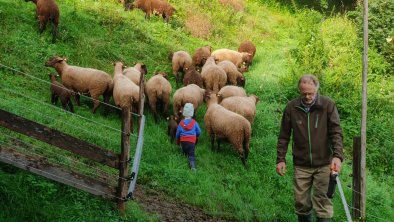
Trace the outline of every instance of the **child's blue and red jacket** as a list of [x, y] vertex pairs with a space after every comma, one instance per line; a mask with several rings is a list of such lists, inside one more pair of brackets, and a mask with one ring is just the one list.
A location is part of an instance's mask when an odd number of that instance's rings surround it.
[[201, 133], [201, 130], [198, 124], [194, 119], [190, 118], [191, 119], [182, 119], [177, 128], [176, 135], [177, 142], [189, 142], [196, 143], [197, 139]]

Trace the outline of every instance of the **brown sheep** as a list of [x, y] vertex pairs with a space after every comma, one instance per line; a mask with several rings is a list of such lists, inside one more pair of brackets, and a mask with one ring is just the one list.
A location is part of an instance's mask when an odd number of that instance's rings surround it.
[[220, 147], [220, 140], [228, 140], [239, 154], [243, 164], [246, 166], [246, 162], [248, 157], [249, 151], [249, 145], [251, 134], [251, 126], [248, 120], [242, 116], [238, 114], [228, 110], [222, 106], [218, 104], [217, 98], [216, 94], [209, 94], [207, 101], [207, 110], [204, 117], [204, 121], [206, 129], [210, 137], [211, 143], [211, 148], [214, 149], [214, 142], [216, 138], [219, 151]]
[[245, 89], [241, 87], [229, 85], [222, 87], [221, 89], [217, 94], [219, 103], [224, 99], [228, 97], [235, 96], [247, 96]]
[[215, 61], [218, 62], [225, 61], [223, 60], [228, 60], [234, 63], [239, 71], [243, 72], [246, 71], [246, 61], [249, 61], [250, 59], [251, 54], [246, 52], [240, 52], [233, 50], [222, 48], [224, 49], [219, 49], [212, 52], [211, 55], [215, 57]]
[[201, 75], [198, 71], [196, 71], [194, 67], [192, 67], [186, 71], [186, 73], [183, 78], [183, 85], [185, 86], [191, 84], [195, 84], [199, 86], [201, 88], [203, 88], [203, 81]]
[[[93, 101], [93, 107], [92, 111], [94, 114], [99, 105], [99, 96], [103, 95], [104, 99], [104, 103], [108, 104], [109, 101], [112, 94], [113, 86], [113, 81], [111, 76], [105, 72], [100, 70], [90, 68], [86, 68], [75, 66], [68, 65], [65, 58], [55, 56], [49, 59], [45, 64], [45, 66], [54, 67], [61, 77], [63, 85], [70, 90], [74, 91], [75, 99], [78, 105], [80, 105], [79, 98], [79, 93], [89, 93]], [[109, 110], [107, 105], [105, 108], [105, 114], [108, 114]]]
[[[163, 72], [159, 72], [148, 80], [145, 87], [145, 93], [148, 97], [149, 105], [154, 115], [155, 121], [157, 124], [158, 120], [158, 111], [164, 115], [165, 116], [167, 115], [168, 107], [172, 90], [171, 84], [170, 83], [167, 79], [167, 74]], [[158, 107], [160, 107], [159, 111]]]
[[36, 15], [38, 20], [39, 26], [39, 30], [40, 34], [44, 31], [49, 20], [53, 23], [52, 38], [52, 43], [54, 43], [56, 39], [57, 34], [57, 30], [59, 22], [59, 9], [55, 1], [53, 0], [25, 0], [25, 2], [33, 1], [36, 5]]
[[226, 60], [218, 63], [217, 65], [223, 68], [227, 75], [227, 84], [239, 86], [245, 87], [245, 79], [242, 73], [238, 71], [237, 67], [231, 62], [227, 60]]
[[223, 87], [226, 85], [227, 81], [227, 77], [226, 73], [223, 69], [222, 67], [218, 66], [215, 62], [214, 57], [210, 56], [207, 60], [202, 69], [201, 75], [203, 82], [204, 88], [211, 92], [216, 93]]
[[244, 62], [246, 62], [246, 66], [247, 68], [251, 65], [256, 52], [256, 46], [250, 41], [245, 41], [241, 43], [238, 49], [238, 52], [246, 52], [250, 54], [251, 56]]
[[54, 74], [49, 74], [49, 77], [51, 81], [50, 92], [51, 90], [51, 103], [55, 105], [56, 105], [57, 102], [59, 98], [64, 109], [65, 110], [69, 110], [70, 112], [74, 112], [73, 105], [71, 101], [71, 98], [72, 92], [66, 88], [56, 80], [56, 75]]
[[174, 7], [166, 0], [136, 0], [132, 3], [130, 3], [126, 4], [126, 10], [137, 8], [141, 9], [145, 14], [145, 18], [149, 18], [151, 14], [160, 15], [162, 16], [166, 23], [168, 23], [170, 18], [176, 11]]
[[[183, 79], [183, 77], [187, 70], [192, 67], [193, 64], [192, 59], [188, 52], [184, 51], [176, 51], [178, 52], [170, 53], [169, 57], [172, 63], [173, 76], [174, 75], [176, 79], [176, 82], [178, 88], [179, 84]], [[179, 75], [179, 72], [182, 72], [182, 75]]]
[[173, 115], [169, 115], [171, 116], [167, 117], [168, 124], [167, 127], [167, 133], [170, 138], [171, 143], [173, 143], [175, 141], [177, 126], [178, 128], [179, 120], [181, 120], [177, 117]]
[[193, 63], [196, 68], [196, 70], [200, 72], [201, 70], [201, 68], [205, 63], [208, 58], [209, 57], [211, 56], [212, 48], [211, 46], [205, 46], [203, 47], [197, 48], [194, 53], [192, 59], [193, 59]]
[[259, 98], [255, 95], [250, 95], [249, 97], [239, 96], [235, 96], [229, 97], [221, 101], [220, 104], [222, 106], [229, 110], [239, 114], [245, 117], [250, 123], [251, 125], [254, 121], [254, 120], [256, 113], [256, 105], [259, 100]]
[[191, 84], [186, 86], [185, 86], [176, 90], [176, 91], [173, 96], [173, 111], [175, 116], [179, 117], [182, 112], [182, 110], [183, 106], [187, 103], [192, 103], [194, 108], [194, 115], [196, 115], [196, 112], [199, 106], [203, 103], [205, 92], [206, 91], [195, 84]]
[[148, 71], [146, 65], [142, 63], [136, 63], [134, 67], [128, 67], [123, 70], [123, 74], [136, 84], [139, 86], [140, 86], [140, 82], [141, 74], [144, 75], [146, 75]]

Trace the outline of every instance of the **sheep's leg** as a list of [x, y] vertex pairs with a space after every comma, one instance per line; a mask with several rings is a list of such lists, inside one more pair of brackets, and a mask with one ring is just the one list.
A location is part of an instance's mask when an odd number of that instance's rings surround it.
[[70, 112], [74, 113], [74, 110], [73, 105], [70, 98], [69, 97], [67, 104], [69, 108]]
[[57, 35], [57, 24], [53, 24], [52, 40], [52, 43], [55, 43]]
[[39, 33], [42, 34], [42, 33], [45, 29], [47, 24], [47, 19], [45, 17], [41, 16], [38, 17], [39, 23]]
[[80, 94], [75, 92], [74, 93], [74, 99], [78, 106], [82, 105], [80, 103]]
[[153, 112], [155, 123], [158, 123], [157, 111], [156, 108], [157, 110], [156, 102], [157, 104], [157, 99], [153, 97], [154, 98], [150, 98], [149, 100], [149, 104], [152, 112]]
[[214, 150], [215, 150], [214, 147], [214, 141], [215, 137], [213, 134], [210, 136], [211, 144], [211, 149]]
[[106, 117], [109, 113], [109, 109], [110, 109], [109, 107], [110, 95], [105, 94], [104, 96], [103, 94], [104, 100], [104, 114]]
[[97, 95], [91, 95], [92, 100], [93, 102], [93, 106], [92, 113], [95, 113], [99, 105], [99, 96]]
[[54, 93], [52, 93], [51, 98], [51, 103], [55, 105], [56, 103], [58, 98], [57, 97]]

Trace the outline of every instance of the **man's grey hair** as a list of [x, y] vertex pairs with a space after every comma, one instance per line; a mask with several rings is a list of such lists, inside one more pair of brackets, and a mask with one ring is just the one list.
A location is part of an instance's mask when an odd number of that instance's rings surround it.
[[318, 91], [319, 87], [320, 86], [319, 81], [317, 77], [311, 74], [306, 74], [304, 75], [300, 78], [298, 83], [298, 87], [303, 83], [310, 83], [312, 82], [316, 87], [316, 91]]

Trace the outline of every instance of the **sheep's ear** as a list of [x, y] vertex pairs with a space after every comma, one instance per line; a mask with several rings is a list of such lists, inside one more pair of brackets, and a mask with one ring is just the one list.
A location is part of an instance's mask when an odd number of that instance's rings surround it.
[[67, 62], [68, 59], [66, 57], [61, 60]]
[[168, 117], [166, 117], [167, 122], [170, 118]]

